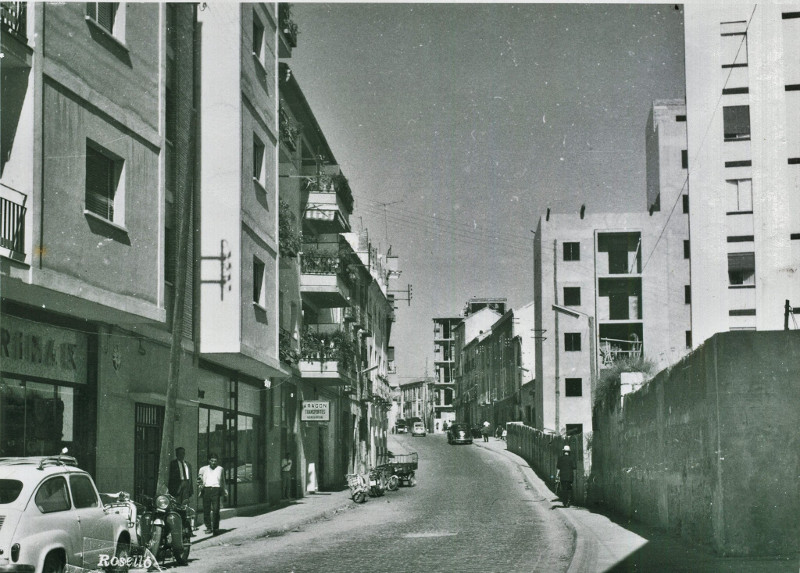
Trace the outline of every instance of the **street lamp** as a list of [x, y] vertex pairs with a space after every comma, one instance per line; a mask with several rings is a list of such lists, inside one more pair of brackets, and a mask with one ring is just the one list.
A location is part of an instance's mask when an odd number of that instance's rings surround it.
[[[555, 312], [565, 314], [574, 318], [580, 318], [581, 315], [588, 319], [589, 337], [590, 367], [590, 396], [594, 395], [597, 377], [597, 361], [595, 346], [595, 320], [594, 316], [584, 312], [575, 309], [553, 304], [551, 309]], [[559, 403], [560, 393], [559, 382], [557, 379], [556, 390], [555, 419], [556, 430], [559, 431]], [[557, 352], [560, 351], [558, 339], [556, 345]]]

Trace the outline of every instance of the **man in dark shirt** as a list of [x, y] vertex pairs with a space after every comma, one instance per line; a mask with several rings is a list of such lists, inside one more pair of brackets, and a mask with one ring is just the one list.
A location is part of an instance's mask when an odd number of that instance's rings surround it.
[[571, 499], [572, 485], [577, 467], [576, 460], [571, 454], [570, 447], [565, 445], [558, 459], [556, 468], [557, 470], [556, 479], [561, 481], [561, 496], [564, 507], [569, 507]]

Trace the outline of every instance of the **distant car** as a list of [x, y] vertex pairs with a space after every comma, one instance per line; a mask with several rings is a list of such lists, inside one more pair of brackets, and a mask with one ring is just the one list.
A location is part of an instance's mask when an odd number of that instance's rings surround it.
[[426, 428], [422, 422], [414, 422], [412, 429], [411, 436], [426, 436]]
[[120, 493], [116, 502], [104, 504], [90, 475], [77, 467], [74, 457], [63, 456], [0, 458], [0, 513], [3, 517], [0, 532], [0, 571], [48, 573], [62, 572], [66, 569], [91, 570], [129, 559], [131, 544], [137, 542], [135, 531], [135, 508], [124, 493]]
[[399, 421], [395, 424], [396, 432], [397, 433], [406, 433], [408, 432], [408, 428], [407, 424], [403, 421]]
[[449, 428], [447, 434], [448, 444], [473, 444], [473, 439], [471, 431], [468, 425], [459, 423], [454, 423]]

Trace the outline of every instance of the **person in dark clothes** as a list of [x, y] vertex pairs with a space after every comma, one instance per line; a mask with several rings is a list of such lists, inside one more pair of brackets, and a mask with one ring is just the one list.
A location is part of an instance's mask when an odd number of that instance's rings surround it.
[[173, 459], [170, 463], [168, 483], [168, 491], [176, 500], [181, 505], [185, 504], [190, 500], [193, 493], [193, 485], [191, 465], [185, 461], [185, 450], [182, 446], [175, 449], [176, 459]]
[[558, 459], [556, 469], [557, 469], [556, 478], [561, 484], [561, 496], [564, 507], [569, 507], [571, 502], [572, 486], [577, 466], [575, 458], [571, 455], [570, 446], [565, 445]]

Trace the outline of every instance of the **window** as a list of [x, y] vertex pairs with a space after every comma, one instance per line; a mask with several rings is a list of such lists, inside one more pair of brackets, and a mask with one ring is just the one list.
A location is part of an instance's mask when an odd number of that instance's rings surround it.
[[732, 253], [728, 254], [728, 264], [729, 286], [755, 286], [755, 274], [754, 253], [750, 253]]
[[265, 264], [257, 258], [253, 256], [253, 302], [258, 305], [265, 308], [266, 306], [265, 287], [264, 283], [265, 275]]
[[723, 107], [724, 138], [726, 141], [745, 140], [750, 140], [750, 121], [749, 106], [745, 105], [727, 106]]
[[568, 397], [578, 397], [582, 396], [582, 378], [565, 378], [565, 395]]
[[580, 242], [563, 242], [563, 261], [580, 261]]
[[580, 306], [581, 302], [581, 291], [580, 287], [564, 287], [563, 292], [563, 300], [565, 306]]
[[120, 3], [112, 2], [86, 2], [86, 15], [89, 20], [120, 41], [124, 41], [124, 8], [120, 11]]
[[681, 160], [682, 168], [684, 169], [688, 169], [688, 150], [681, 150]]
[[579, 435], [583, 433], [583, 424], [566, 424], [566, 437], [572, 436]]
[[74, 475], [70, 477], [70, 486], [72, 491], [73, 503], [75, 508], [80, 508], [97, 507], [99, 501], [93, 485], [88, 477], [84, 475]]
[[692, 333], [690, 330], [686, 330], [688, 331], [685, 331], [685, 344], [686, 348], [691, 348], [692, 346]]
[[252, 50], [253, 56], [257, 58], [260, 62], [264, 62], [264, 37], [265, 39], [264, 27], [255, 12], [253, 15], [253, 41]]
[[687, 119], [686, 115], [676, 115], [675, 118], [676, 122], [686, 122], [687, 120]]
[[68, 494], [66, 480], [62, 477], [56, 477], [46, 481], [39, 487], [35, 497], [35, 503], [38, 509], [43, 513], [48, 513], [69, 510], [71, 507]]
[[691, 286], [689, 285], [685, 285], [684, 288], [684, 292], [685, 304], [691, 304]]
[[564, 339], [565, 351], [581, 351], [581, 333], [564, 333]]
[[684, 194], [682, 197], [683, 207], [683, 213], [688, 215], [689, 211], [689, 196]]
[[684, 259], [689, 259], [690, 257], [690, 242], [689, 240], [685, 240], [683, 241], [684, 251]]
[[111, 222], [122, 224], [124, 219], [123, 178], [123, 164], [122, 160], [112, 156], [109, 152], [100, 149], [87, 142], [86, 151], [86, 173], [85, 210]]
[[253, 140], [253, 179], [263, 187], [265, 186], [264, 176], [266, 172], [264, 168], [265, 152], [265, 146], [259, 138], [254, 133]]
[[726, 194], [727, 212], [731, 213], [742, 212], [752, 212], [752, 179], [736, 179], [726, 181]]
[[748, 57], [746, 27], [746, 22], [721, 23], [721, 47], [720, 60], [723, 68], [740, 67], [746, 67], [748, 62]]

